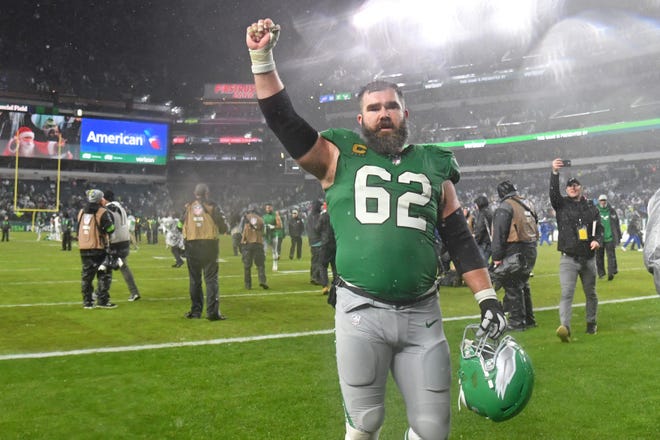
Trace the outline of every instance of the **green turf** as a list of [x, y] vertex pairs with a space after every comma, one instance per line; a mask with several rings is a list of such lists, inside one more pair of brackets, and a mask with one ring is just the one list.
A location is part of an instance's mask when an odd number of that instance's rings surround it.
[[[228, 238], [222, 237], [220, 270], [221, 310], [230, 319], [220, 322], [183, 319], [189, 307], [187, 269], [172, 269], [173, 259], [163, 244], [142, 246], [129, 260], [144, 299], [129, 304], [129, 293], [118, 271], [110, 294], [119, 307], [113, 310], [83, 310], [80, 293], [80, 261], [77, 251], [63, 252], [55, 242], [36, 242], [32, 233], [12, 233], [12, 242], [0, 244], [0, 439], [343, 439], [342, 409], [335, 365], [332, 329], [334, 314], [317, 287], [309, 284], [307, 252], [302, 261], [288, 261], [288, 238], [278, 274], [267, 270], [270, 290], [243, 291], [241, 259], [232, 255]], [[618, 252], [620, 272], [613, 282], [599, 282], [599, 333], [595, 336], [584, 335], [584, 296], [578, 287], [573, 322], [574, 342], [563, 345], [553, 332], [558, 324], [558, 253], [552, 248], [542, 247], [531, 287], [539, 328], [514, 335], [532, 357], [536, 373], [535, 393], [526, 409], [515, 418], [497, 425], [468, 411], [453, 408], [451, 438], [526, 439], [660, 439], [660, 373], [657, 360], [660, 336], [660, 308], [651, 277], [643, 268], [641, 252]], [[479, 310], [466, 288], [443, 288], [440, 297], [456, 372], [458, 346], [463, 328]], [[407, 425], [401, 399], [392, 383], [387, 395], [387, 412], [381, 440], [401, 439]], [[70, 354], [75, 350], [148, 346], [155, 349], [128, 351]], [[647, 298], [612, 304], [610, 300]], [[457, 395], [455, 382], [452, 390], [454, 402]], [[195, 346], [195, 341], [212, 341]], [[262, 337], [257, 340], [236, 339]]]

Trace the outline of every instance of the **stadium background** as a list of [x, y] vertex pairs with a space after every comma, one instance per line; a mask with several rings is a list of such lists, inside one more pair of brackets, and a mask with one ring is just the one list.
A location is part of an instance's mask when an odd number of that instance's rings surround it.
[[[495, 183], [509, 177], [538, 204], [544, 215], [549, 215], [545, 183], [550, 160], [558, 156], [574, 160], [570, 174], [582, 177], [589, 197], [610, 194], [612, 205], [625, 212], [631, 208], [644, 213], [646, 200], [660, 184], [657, 171], [660, 155], [656, 138], [660, 98], [659, 73], [658, 1], [641, 1], [629, 6], [610, 1], [513, 2], [495, 7], [485, 2], [446, 2], [442, 7], [427, 1], [414, 1], [405, 13], [397, 13], [396, 2], [382, 1], [301, 2], [294, 8], [257, 1], [249, 10], [237, 3], [161, 1], [73, 2], [13, 2], [3, 11], [0, 47], [0, 105], [27, 105], [30, 112], [63, 117], [162, 122], [170, 125], [166, 166], [63, 160], [61, 164], [61, 208], [77, 208], [84, 187], [113, 184], [135, 212], [144, 216], [161, 216], [181, 206], [196, 181], [207, 181], [228, 214], [241, 210], [250, 202], [273, 201], [279, 210], [323, 196], [318, 184], [299, 171], [264, 124], [250, 89], [249, 61], [240, 36], [255, 10], [279, 19], [286, 31], [277, 49], [278, 65], [299, 108], [319, 130], [336, 125], [356, 127], [355, 89], [368, 80], [381, 77], [401, 84], [411, 111], [411, 141], [448, 143], [454, 150], [464, 174], [457, 191], [467, 206], [481, 193], [493, 197]], [[58, 160], [21, 159], [17, 200], [38, 208], [55, 209], [53, 193]], [[0, 210], [13, 217], [15, 157], [1, 157], [2, 190]], [[3, 140], [11, 137], [5, 115]], [[423, 10], [438, 18], [430, 24]]]
[[[547, 184], [551, 159], [560, 155], [574, 161], [570, 174], [580, 177], [590, 198], [605, 192], [624, 219], [633, 209], [644, 215], [647, 198], [660, 187], [658, 142], [660, 45], [660, 1], [619, 2], [610, 0], [475, 2], [409, 1], [404, 8], [395, 1], [220, 2], [215, 1], [43, 0], [5, 3], [0, 11], [0, 105], [22, 107], [37, 115], [163, 123], [169, 126], [167, 165], [20, 158], [18, 194], [14, 194], [15, 157], [0, 157], [0, 208], [19, 229], [32, 225], [28, 214], [15, 215], [14, 198], [26, 209], [77, 209], [86, 188], [111, 186], [135, 214], [155, 217], [180, 208], [198, 181], [206, 181], [229, 216], [253, 202], [271, 201], [281, 210], [323, 196], [318, 184], [296, 169], [264, 124], [249, 91], [251, 76], [243, 39], [244, 26], [259, 15], [272, 16], [285, 30], [275, 58], [299, 110], [319, 129], [341, 125], [355, 127], [355, 88], [372, 78], [386, 78], [402, 84], [411, 113], [412, 141], [446, 143], [456, 153], [464, 175], [456, 190], [467, 206], [482, 192], [494, 198], [496, 182], [509, 177], [548, 216]], [[243, 292], [239, 257], [231, 257], [228, 237], [222, 237], [221, 291], [223, 310], [230, 318], [219, 327], [205, 321], [196, 327], [180, 317], [188, 306], [186, 273], [174, 273], [163, 245], [143, 248], [132, 256], [132, 267], [146, 294], [139, 304], [130, 304], [121, 279], [112, 286], [120, 307], [106, 315], [84, 315], [79, 302], [79, 259], [25, 233], [0, 253], [1, 377], [5, 378], [0, 428], [7, 438], [154, 438], [341, 438], [343, 427], [334, 366], [331, 310], [307, 281], [308, 261], [292, 262], [292, 273], [269, 273], [270, 291], [256, 296]], [[658, 372], [647, 364], [658, 343], [657, 298], [637, 252], [620, 254], [621, 270], [616, 283], [598, 284], [603, 304], [598, 339], [591, 341], [579, 334], [568, 348], [555, 338], [558, 252], [544, 245], [533, 283], [540, 328], [518, 336], [534, 359], [539, 384], [529, 407], [511, 423], [495, 425], [466, 412], [453, 412], [452, 431], [457, 438], [657, 438]], [[476, 306], [464, 288], [442, 290], [446, 327], [454, 352], [464, 324], [477, 316]], [[383, 439], [400, 438], [406, 423], [401, 400], [390, 392]], [[0, 151], [4, 149], [12, 119], [0, 109]], [[57, 168], [61, 166], [61, 207], [56, 206]], [[173, 348], [130, 351], [146, 344]], [[581, 320], [584, 311], [577, 304], [575, 320]]]

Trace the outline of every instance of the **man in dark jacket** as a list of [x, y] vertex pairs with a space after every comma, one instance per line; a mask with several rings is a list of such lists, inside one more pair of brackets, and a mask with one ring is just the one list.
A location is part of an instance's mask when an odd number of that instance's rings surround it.
[[483, 257], [487, 264], [489, 263], [492, 254], [491, 245], [492, 240], [491, 237], [491, 231], [493, 219], [493, 215], [489, 207], [489, 203], [488, 198], [483, 195], [481, 195], [474, 200], [477, 210], [473, 234], [480, 249]]
[[297, 209], [293, 209], [291, 213], [291, 217], [288, 222], [288, 232], [291, 239], [291, 245], [289, 254], [289, 258], [293, 259], [295, 253], [295, 257], [299, 260], [301, 259], [302, 249], [302, 236], [305, 228], [303, 220], [299, 216], [299, 212]]
[[501, 280], [505, 293], [503, 304], [505, 312], [509, 312], [508, 329], [514, 331], [522, 331], [530, 327], [535, 327], [536, 323], [533, 311], [529, 279], [537, 257], [538, 224], [537, 216], [531, 203], [518, 195], [517, 189], [510, 181], [506, 180], [498, 185], [497, 189], [500, 203], [494, 214], [493, 221], [492, 254], [493, 264], [496, 272], [499, 267], [507, 264], [508, 259], [516, 257], [523, 263], [512, 271], [506, 271]]
[[117, 306], [111, 302], [109, 291], [112, 280], [112, 270], [99, 270], [107, 255], [106, 251], [109, 239], [109, 234], [113, 233], [115, 228], [111, 214], [102, 206], [103, 192], [96, 189], [92, 189], [86, 192], [87, 203], [80, 211], [77, 218], [78, 226], [78, 241], [82, 265], [82, 278], [81, 282], [83, 302], [83, 308], [88, 309], [94, 308], [93, 296], [94, 288], [93, 283], [94, 277], [98, 279], [97, 294], [97, 308], [113, 308]]
[[318, 230], [318, 224], [320, 217], [322, 206], [322, 202], [319, 200], [314, 200], [311, 206], [311, 210], [308, 215], [306, 225], [307, 233], [311, 254], [310, 281], [311, 284], [324, 285], [321, 273], [322, 269], [322, 251], [321, 247], [322, 243], [321, 236]]
[[559, 306], [560, 324], [556, 332], [558, 337], [564, 342], [570, 342], [571, 330], [572, 305], [578, 276], [580, 277], [586, 300], [586, 318], [588, 334], [597, 334], [597, 313], [598, 299], [595, 287], [597, 272], [595, 257], [596, 250], [602, 246], [603, 230], [598, 209], [588, 200], [583, 195], [583, 190], [579, 181], [575, 178], [569, 178], [566, 185], [566, 196], [562, 196], [559, 189], [559, 171], [564, 165], [562, 159], [557, 158], [552, 163], [552, 169], [549, 192], [551, 204], [557, 214], [558, 238], [557, 250], [562, 253], [560, 260], [560, 275], [561, 297]]
[[332, 272], [332, 282], [334, 283], [338, 275], [335, 261], [336, 255], [336, 241], [333, 228], [330, 222], [330, 217], [327, 210], [323, 210], [319, 218], [317, 229], [321, 237], [321, 269], [320, 274], [323, 287], [322, 292], [323, 295], [327, 295], [330, 290], [330, 281], [328, 277], [328, 267], [330, 267]]
[[605, 194], [601, 194], [598, 199], [598, 209], [603, 227], [603, 246], [596, 251], [596, 258], [598, 277], [602, 279], [605, 275], [605, 254], [607, 254], [607, 267], [608, 281], [611, 281], [618, 272], [616, 256], [616, 249], [621, 239], [621, 234], [619, 218], [617, 212], [609, 203]]

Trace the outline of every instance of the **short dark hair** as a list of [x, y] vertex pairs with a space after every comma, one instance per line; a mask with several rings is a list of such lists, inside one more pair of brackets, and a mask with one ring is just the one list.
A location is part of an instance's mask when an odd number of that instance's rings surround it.
[[114, 200], [114, 195], [113, 191], [109, 189], [105, 189], [103, 192], [103, 198], [104, 198], [109, 202], [115, 201]]
[[357, 97], [361, 105], [363, 97], [366, 93], [370, 93], [390, 89], [394, 90], [402, 103], [404, 103], [404, 99], [402, 91], [397, 84], [388, 81], [380, 80], [375, 80], [363, 86], [358, 93]]

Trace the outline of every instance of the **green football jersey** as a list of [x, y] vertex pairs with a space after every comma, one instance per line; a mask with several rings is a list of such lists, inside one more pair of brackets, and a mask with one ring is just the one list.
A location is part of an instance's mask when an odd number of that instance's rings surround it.
[[399, 157], [393, 158], [379, 154], [367, 148], [366, 143], [358, 134], [346, 129], [330, 129], [320, 134], [340, 149], [334, 183], [326, 191], [329, 212], [337, 243], [336, 263], [338, 272], [344, 280], [386, 301], [405, 302], [428, 291], [436, 281], [437, 261], [434, 249], [434, 230], [437, 223], [438, 202], [442, 193], [442, 183], [446, 180], [457, 182], [460, 176], [455, 156], [449, 151], [433, 145], [409, 145]]

